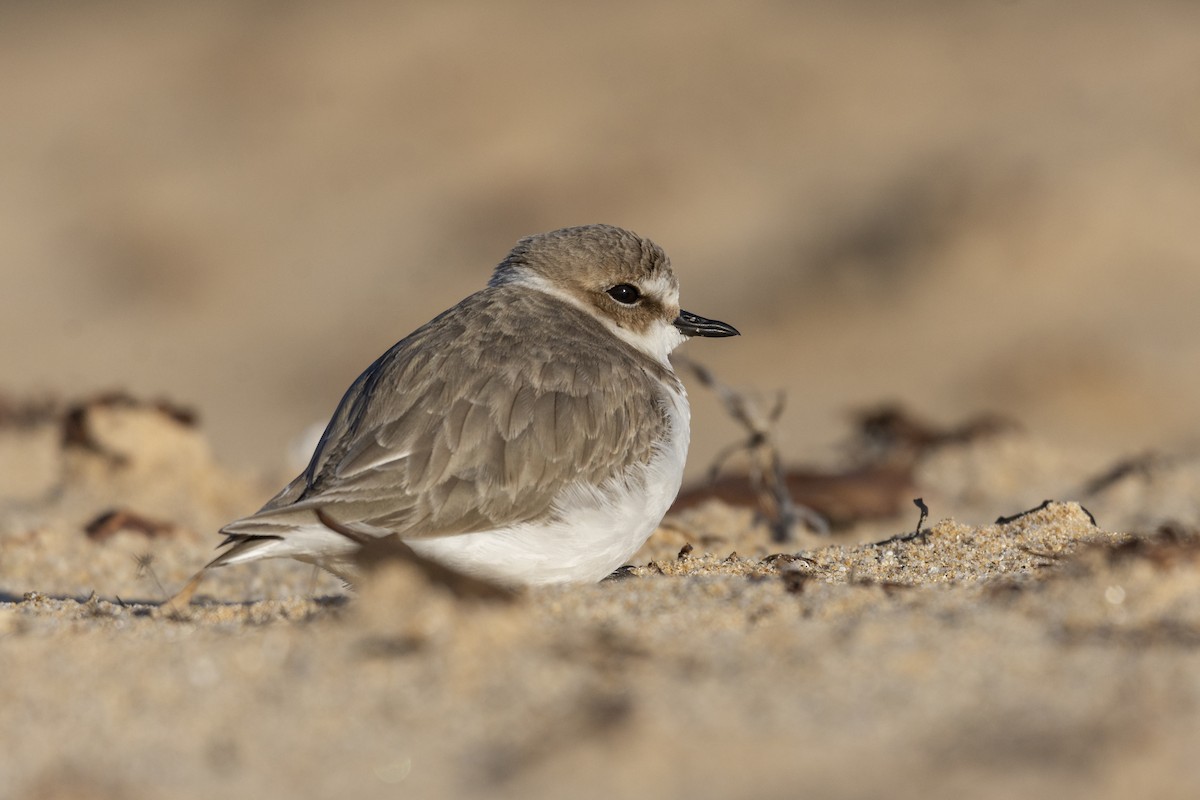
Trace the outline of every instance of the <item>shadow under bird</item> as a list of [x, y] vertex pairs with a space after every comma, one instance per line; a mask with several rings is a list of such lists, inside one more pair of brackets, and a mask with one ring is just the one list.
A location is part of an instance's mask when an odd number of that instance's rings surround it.
[[350, 581], [355, 555], [362, 545], [393, 534], [419, 556], [470, 575], [513, 585], [600, 580], [629, 559], [657, 527], [679, 490], [689, 441], [689, 402], [667, 355], [690, 336], [725, 337], [739, 334], [733, 326], [680, 310], [678, 282], [662, 249], [646, 238], [618, 227], [591, 224], [523, 238], [495, 269], [487, 285], [401, 340], [368, 367], [345, 393], [303, 472], [256, 513], [224, 526], [223, 552], [204, 569], [285, 556], [316, 564]]

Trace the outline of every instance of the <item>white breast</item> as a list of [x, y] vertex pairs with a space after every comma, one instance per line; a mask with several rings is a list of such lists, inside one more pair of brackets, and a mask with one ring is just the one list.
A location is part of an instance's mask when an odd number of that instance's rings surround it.
[[468, 573], [517, 584], [539, 584], [598, 581], [629, 560], [655, 530], [676, 497], [681, 484], [690, 436], [690, 411], [686, 395], [681, 386], [678, 392], [664, 386], [668, 424], [666, 437], [649, 463], [632, 467], [628, 473], [601, 486], [572, 484], [556, 498], [557, 520], [546, 524], [524, 524], [502, 529], [446, 537], [406, 540], [416, 552]]

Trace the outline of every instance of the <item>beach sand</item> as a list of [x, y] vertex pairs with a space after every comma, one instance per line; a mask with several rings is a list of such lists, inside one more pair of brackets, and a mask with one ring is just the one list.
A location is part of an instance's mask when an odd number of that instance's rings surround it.
[[[0, 16], [0, 486], [0, 798], [589, 797], [1195, 798], [1200, 795], [1200, 317], [1200, 114], [1196, 44], [1200, 3], [859, 2], [570, 4], [353, 0], [345, 3], [2, 4]], [[617, 580], [470, 600], [401, 560], [379, 555], [354, 593], [305, 564], [263, 563], [215, 571], [181, 614], [161, 607], [213, 553], [220, 525], [255, 510], [301, 469], [319, 427], [355, 376], [396, 340], [477, 288], [521, 235], [597, 221], [649, 235], [671, 255], [687, 310], [733, 323], [744, 335], [680, 349], [751, 403], [795, 495], [833, 522], [830, 534], [798, 527], [782, 542], [757, 515], [743, 451], [706, 485], [716, 454], [749, 436], [706, 385], [681, 368], [692, 399], [692, 445], [683, 501]], [[777, 390], [787, 405], [766, 425]], [[919, 533], [916, 497], [930, 510]]]
[[[931, 505], [932, 519], [917, 535], [916, 510], [826, 535], [799, 530], [793, 543], [774, 543], [751, 509], [710, 501], [671, 517], [621, 576], [595, 585], [533, 589], [506, 599], [463, 599], [402, 560], [383, 558], [370, 566], [357, 593], [304, 565], [281, 561], [216, 570], [190, 608], [171, 614], [161, 604], [204, 561], [214, 540], [210, 524], [258, 488], [225, 473], [207, 456], [202, 432], [157, 407], [129, 402], [92, 407], [84, 414], [105, 432], [88, 447], [61, 443], [62, 416], [48, 415], [0, 431], [6, 454], [23, 438], [26, 457], [59, 464], [61, 480], [3, 511], [1, 635], [5, 675], [0, 692], [7, 730], [0, 770], [14, 797], [319, 796], [348, 791], [358, 796], [666, 797], [933, 796], [1188, 797], [1200, 789], [1193, 744], [1200, 733], [1200, 519], [1174, 514], [1200, 491], [1200, 458], [1181, 458], [1114, 475], [1092, 488], [1084, 509], [1071, 496], [999, 524], [989, 524], [965, 497], [1002, 501], [999, 485], [1018, 495], [1048, 455], [1024, 434], [1008, 432], [943, 447], [920, 459], [918, 489]], [[127, 516], [88, 529], [101, 499], [118, 504]], [[939, 461], [957, 464], [956, 481], [939, 482]], [[6, 482], [23, 466], [4, 461]]]

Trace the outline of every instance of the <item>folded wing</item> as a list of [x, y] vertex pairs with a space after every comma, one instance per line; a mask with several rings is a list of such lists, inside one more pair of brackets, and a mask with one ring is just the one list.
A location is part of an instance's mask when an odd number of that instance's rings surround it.
[[[565, 483], [616, 480], [629, 462], [648, 463], [667, 422], [661, 380], [675, 380], [673, 374], [626, 346], [599, 359], [594, 352], [606, 338], [597, 321], [570, 305], [494, 287], [465, 299], [457, 314], [445, 313], [390, 349], [358, 378], [341, 401], [306, 471], [258, 512], [223, 529], [234, 542], [261, 536], [283, 536], [294, 526], [310, 523], [317, 508], [346, 526], [378, 535], [392, 532], [411, 538], [485, 531], [548, 517]], [[555, 314], [553, 328], [563, 333], [555, 348], [523, 338], [524, 322], [533, 314]]]

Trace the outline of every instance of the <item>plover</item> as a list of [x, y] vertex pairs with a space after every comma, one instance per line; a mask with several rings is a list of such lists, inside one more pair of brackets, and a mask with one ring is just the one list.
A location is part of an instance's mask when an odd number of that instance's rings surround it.
[[739, 334], [733, 326], [680, 310], [678, 282], [662, 249], [644, 237], [608, 224], [556, 230], [522, 239], [495, 269], [488, 285], [404, 338], [371, 364], [346, 391], [304, 471], [256, 513], [223, 527], [225, 550], [204, 569], [281, 556], [314, 563], [346, 578], [356, 550], [370, 539], [394, 534], [419, 555], [468, 574], [514, 585], [600, 580], [627, 561], [657, 527], [679, 491], [689, 440], [690, 405], [667, 355], [689, 336], [724, 337]]

